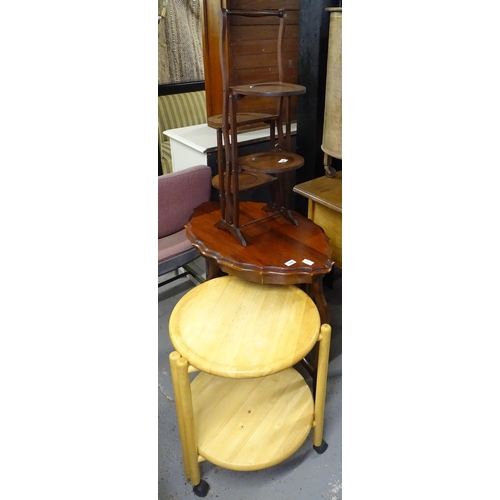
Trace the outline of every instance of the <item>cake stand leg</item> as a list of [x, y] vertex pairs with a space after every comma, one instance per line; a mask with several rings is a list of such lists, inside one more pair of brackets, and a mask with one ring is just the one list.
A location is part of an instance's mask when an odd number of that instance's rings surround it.
[[218, 229], [222, 229], [227, 231], [237, 240], [238, 240], [241, 245], [245, 247], [248, 246], [240, 230], [235, 224], [231, 224], [221, 218], [215, 225]]

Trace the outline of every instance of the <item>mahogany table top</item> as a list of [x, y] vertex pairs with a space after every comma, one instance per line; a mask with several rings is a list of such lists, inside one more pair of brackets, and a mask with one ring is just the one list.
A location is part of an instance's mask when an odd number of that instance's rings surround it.
[[297, 212], [293, 212], [299, 224], [294, 226], [280, 215], [275, 215], [256, 222], [251, 222], [266, 216], [262, 208], [265, 204], [256, 202], [240, 202], [240, 228], [247, 243], [245, 248], [228, 232], [213, 226], [221, 219], [220, 202], [205, 202], [196, 209], [186, 227], [187, 236], [204, 257], [214, 259], [222, 271], [249, 281], [273, 284], [288, 284], [311, 283], [315, 277], [326, 274], [331, 271], [334, 263], [331, 257], [332, 250], [324, 230], [319, 226]]

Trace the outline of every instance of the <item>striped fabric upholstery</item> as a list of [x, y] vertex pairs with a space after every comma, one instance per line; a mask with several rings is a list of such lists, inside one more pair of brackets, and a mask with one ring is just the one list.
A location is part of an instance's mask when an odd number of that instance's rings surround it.
[[158, 129], [162, 168], [163, 174], [172, 173], [172, 168], [169, 139], [163, 132], [170, 129], [206, 123], [207, 119], [206, 114], [206, 99], [205, 90], [193, 92], [158, 96]]
[[165, 137], [166, 140], [162, 141], [160, 147], [161, 159], [162, 173], [164, 174], [173, 172], [172, 164], [171, 153], [171, 147], [170, 142], [168, 137]]

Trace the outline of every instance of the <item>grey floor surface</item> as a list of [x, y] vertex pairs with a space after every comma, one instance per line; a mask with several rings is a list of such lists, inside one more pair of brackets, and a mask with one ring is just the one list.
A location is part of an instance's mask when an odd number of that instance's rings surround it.
[[[210, 490], [205, 498], [222, 500], [313, 499], [341, 500], [342, 496], [342, 414], [341, 409], [342, 391], [341, 319], [342, 313], [342, 277], [340, 269], [333, 269], [333, 279], [325, 282], [325, 292], [331, 316], [332, 335], [324, 426], [324, 438], [329, 447], [324, 454], [319, 455], [312, 449], [312, 433], [297, 452], [281, 464], [259, 471], [241, 472], [224, 469], [205, 461], [200, 464], [201, 477], [210, 484]], [[158, 299], [159, 348], [158, 361], [158, 500], [192, 499], [199, 498], [193, 493], [191, 485], [184, 475], [168, 356], [173, 349], [168, 333], [169, 317], [177, 301], [194, 286], [194, 282], [184, 277], [159, 288]], [[203, 275], [201, 259], [194, 264], [194, 270]]]

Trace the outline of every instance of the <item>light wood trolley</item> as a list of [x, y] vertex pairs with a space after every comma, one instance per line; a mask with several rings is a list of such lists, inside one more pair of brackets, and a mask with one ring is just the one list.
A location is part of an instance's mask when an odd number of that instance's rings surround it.
[[[199, 462], [206, 460], [225, 468], [243, 471], [259, 470], [282, 462], [298, 450], [313, 428], [313, 448], [322, 454], [328, 446], [323, 439], [323, 427], [331, 327], [326, 324], [320, 325], [320, 316], [312, 299], [296, 286], [266, 285], [244, 281], [231, 275], [208, 280], [187, 293], [176, 305], [170, 318], [169, 333], [175, 350], [169, 355], [185, 474], [192, 484], [195, 495], [205, 496], [210, 488], [201, 478]], [[315, 398], [303, 377], [293, 368], [317, 343], [319, 347]], [[194, 372], [200, 372], [191, 381]]]

